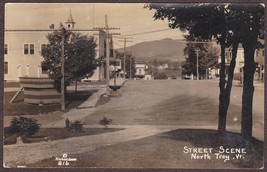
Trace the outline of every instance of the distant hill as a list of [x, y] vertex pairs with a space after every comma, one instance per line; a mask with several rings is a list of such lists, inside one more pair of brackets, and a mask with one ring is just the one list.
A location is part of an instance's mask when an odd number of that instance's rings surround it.
[[[127, 47], [127, 51], [132, 53], [136, 58], [136, 61], [149, 61], [157, 59], [161, 61], [162, 60], [166, 61], [164, 60], [176, 61], [176, 60], [180, 61], [184, 61], [184, 55], [183, 51], [185, 46], [185, 43], [178, 40], [174, 40], [169, 38], [167, 39], [144, 42], [136, 44], [132, 46]], [[123, 48], [117, 50], [120, 52], [123, 52]]]

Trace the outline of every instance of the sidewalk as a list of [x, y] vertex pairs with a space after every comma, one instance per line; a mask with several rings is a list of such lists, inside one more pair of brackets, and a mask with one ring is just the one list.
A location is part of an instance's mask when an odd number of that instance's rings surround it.
[[[94, 112], [96, 104], [100, 97], [106, 93], [106, 87], [105, 85], [95, 86], [88, 86], [86, 85], [84, 86], [79, 87], [79, 90], [85, 90], [95, 88], [97, 89], [97, 92], [95, 92], [85, 101], [77, 108], [76, 109], [72, 109], [68, 112], [62, 116], [63, 119], [54, 123], [52, 123], [41, 127], [47, 128], [50, 127], [65, 127], [65, 121], [67, 117], [70, 121], [74, 121], [77, 120], [82, 121], [84, 117]], [[117, 78], [116, 83], [117, 84], [122, 86], [124, 84], [125, 80], [121, 78]], [[110, 83], [115, 82], [111, 78]], [[69, 89], [75, 89], [71, 87], [70, 87]]]

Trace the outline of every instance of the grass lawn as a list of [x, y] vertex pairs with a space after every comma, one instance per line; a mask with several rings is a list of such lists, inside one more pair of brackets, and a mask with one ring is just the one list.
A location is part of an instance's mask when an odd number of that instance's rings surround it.
[[[95, 167], [102, 168], [100, 167], [108, 168], [112, 167], [119, 168], [176, 168], [201, 169], [210, 168], [215, 169], [248, 168], [260, 168], [263, 164], [263, 142], [255, 139], [250, 143], [248, 143], [242, 140], [239, 134], [229, 132], [224, 136], [219, 136], [217, 131], [213, 130], [195, 129], [178, 129], [168, 132], [159, 134], [141, 139], [116, 144], [100, 148], [86, 153], [69, 155], [68, 157], [77, 158], [77, 162], [70, 162], [69, 167]], [[224, 162], [224, 159], [217, 159], [214, 153], [218, 153], [220, 145], [226, 148], [245, 148], [247, 153], [242, 155], [245, 159], [236, 159], [234, 154], [221, 153], [221, 155], [229, 155], [229, 161]], [[195, 148], [212, 148], [212, 152], [210, 153], [211, 159], [191, 159], [191, 153], [184, 153], [184, 146]], [[28, 167], [59, 167], [54, 157], [31, 165]], [[197, 155], [203, 155], [201, 152]]]
[[[66, 128], [41, 128], [37, 133], [29, 138], [25, 138], [24, 141], [24, 143], [32, 143], [44, 141], [51, 141], [60, 139], [64, 139], [72, 137], [76, 137], [90, 135], [94, 135], [109, 132], [117, 131], [123, 129], [115, 128], [85, 128], [83, 132], [75, 133]], [[11, 134], [7, 133], [7, 129], [5, 127], [4, 134], [5, 136], [4, 141], [4, 145], [15, 144], [17, 136], [15, 134]]]

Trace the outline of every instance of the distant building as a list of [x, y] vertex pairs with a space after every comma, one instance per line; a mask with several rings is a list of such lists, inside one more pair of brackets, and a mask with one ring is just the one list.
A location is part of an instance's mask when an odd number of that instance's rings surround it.
[[142, 62], [136, 62], [135, 65], [136, 71], [135, 75], [137, 79], [144, 79], [144, 78], [147, 73], [146, 70], [147, 72], [148, 66], [146, 63]]
[[160, 70], [168, 69], [169, 67], [169, 65], [167, 64], [161, 64], [163, 65], [159, 65], [157, 68]]
[[[55, 28], [54, 24], [51, 24], [46, 31], [36, 31], [14, 30], [5, 30], [4, 37], [4, 80], [8, 82], [11, 81], [18, 81], [20, 77], [48, 77], [47, 72], [43, 71], [41, 65], [43, 58], [41, 55], [42, 50], [48, 43], [46, 36], [48, 33], [52, 33]], [[97, 50], [97, 54], [96, 58], [102, 57], [106, 57], [106, 48], [105, 33], [102, 29], [98, 31], [82, 32], [82, 34], [88, 34], [92, 35], [95, 33], [99, 35], [94, 36], [98, 45]], [[104, 79], [104, 62], [102, 62], [102, 65], [96, 69], [94, 75], [87, 80], [98, 81]], [[72, 16], [71, 10], [69, 16], [65, 24], [65, 28], [71, 30], [75, 29], [75, 23]], [[113, 47], [112, 39], [109, 43], [111, 48]], [[113, 54], [111, 51], [111, 56]]]
[[[254, 78], [256, 80], [263, 80], [264, 78], [264, 48], [258, 48], [260, 49], [256, 49], [255, 52], [254, 58], [256, 65], [256, 70]], [[244, 50], [241, 44], [240, 43], [237, 51], [236, 64], [236, 66], [234, 72], [235, 75], [243, 75], [244, 59]], [[226, 49], [225, 55], [226, 67], [226, 71], [228, 74], [231, 58], [232, 60], [232, 50], [230, 47], [229, 49]]]

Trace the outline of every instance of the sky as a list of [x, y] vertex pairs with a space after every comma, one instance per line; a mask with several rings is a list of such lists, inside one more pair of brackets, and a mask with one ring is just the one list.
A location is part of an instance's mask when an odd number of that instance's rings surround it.
[[[76, 22], [75, 29], [91, 29], [94, 27], [105, 27], [105, 15], [108, 15], [108, 26], [113, 27], [120, 28], [120, 30], [113, 30], [112, 32], [120, 33], [123, 36], [131, 37], [133, 42], [127, 42], [127, 47], [141, 42], [148, 41], [159, 40], [168, 38], [175, 39], [183, 39], [184, 34], [178, 29], [169, 29], [167, 21], [155, 20], [153, 18], [154, 11], [148, 9], [144, 9], [144, 3], [111, 3], [113, 4], [105, 3], [7, 3], [5, 7], [5, 29], [49, 29], [49, 25], [55, 24], [55, 27], [59, 27], [60, 22], [65, 23], [69, 16], [70, 10], [74, 20]], [[120, 42], [118, 38], [114, 38], [114, 48], [119, 48], [123, 47], [123, 42]]]

